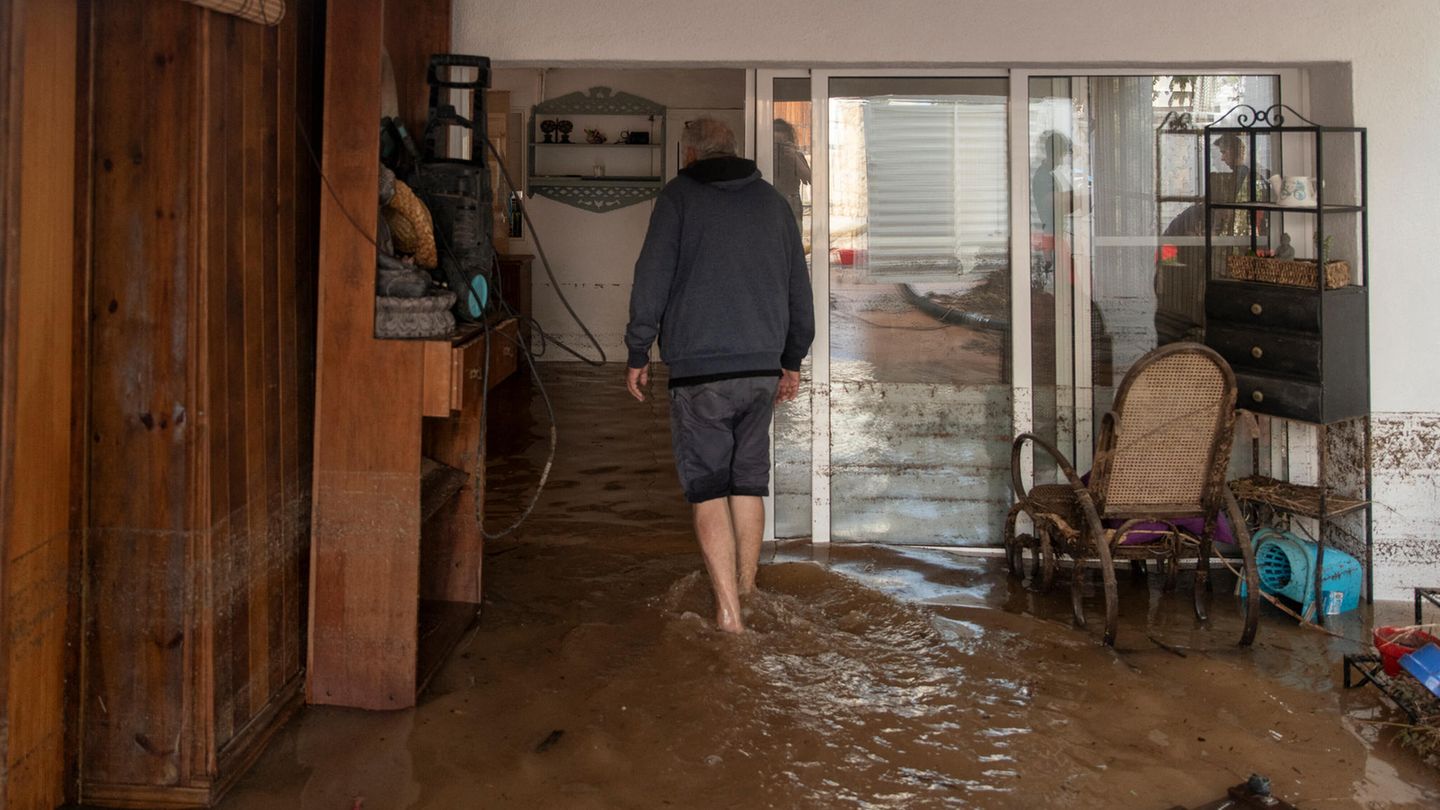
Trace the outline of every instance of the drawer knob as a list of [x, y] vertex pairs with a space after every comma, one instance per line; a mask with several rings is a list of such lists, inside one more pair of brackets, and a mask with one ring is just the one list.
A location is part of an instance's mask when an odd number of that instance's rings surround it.
[[1262, 315], [1264, 310], [1260, 303], [1253, 303], [1250, 307], [1250, 311], [1253, 315], [1258, 316]]
[[1251, 397], [1254, 402], [1259, 403], [1264, 401], [1264, 396], [1263, 392], [1259, 390], [1252, 391]]
[[1257, 345], [1252, 347], [1250, 351], [1253, 358], [1258, 359], [1262, 358], [1264, 354], [1263, 348]]

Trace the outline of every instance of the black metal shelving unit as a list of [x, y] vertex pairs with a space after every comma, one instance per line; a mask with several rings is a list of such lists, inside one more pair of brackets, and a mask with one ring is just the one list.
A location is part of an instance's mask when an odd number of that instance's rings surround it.
[[[1326, 525], [1342, 512], [1332, 508], [1328, 479], [1327, 427], [1344, 420], [1362, 419], [1364, 435], [1364, 557], [1366, 601], [1373, 601], [1370, 440], [1368, 191], [1365, 128], [1318, 125], [1283, 104], [1260, 109], [1240, 104], [1204, 129], [1206, 300], [1206, 343], [1224, 355], [1234, 368], [1240, 388], [1239, 407], [1264, 415], [1318, 426], [1319, 482], [1314, 512], [1319, 524], [1314, 586], [1316, 606], [1322, 606]], [[1252, 253], [1276, 246], [1275, 230], [1284, 233], [1287, 215], [1313, 235], [1308, 247], [1295, 245], [1296, 251], [1312, 252], [1316, 267], [1315, 288], [1231, 279], [1224, 271], [1228, 251], [1218, 253], [1213, 243], [1217, 211], [1245, 217]], [[1314, 205], [1288, 205], [1271, 198], [1258, 161], [1258, 145], [1266, 143], [1272, 161], [1313, 167], [1315, 199]], [[1232, 199], [1215, 199], [1210, 143], [1228, 133], [1245, 143], [1247, 175], [1244, 189], [1232, 189]], [[1330, 260], [1329, 237], [1336, 235], [1327, 220], [1338, 217], [1347, 224], [1359, 267], [1352, 267], [1351, 283], [1334, 289], [1327, 285], [1326, 263]], [[1349, 155], [1352, 162], [1336, 184], [1336, 201], [1326, 201], [1327, 143], [1331, 154]], [[1299, 141], [1302, 154], [1284, 155], [1285, 144]], [[1323, 625], [1324, 607], [1317, 608], [1315, 620]]]

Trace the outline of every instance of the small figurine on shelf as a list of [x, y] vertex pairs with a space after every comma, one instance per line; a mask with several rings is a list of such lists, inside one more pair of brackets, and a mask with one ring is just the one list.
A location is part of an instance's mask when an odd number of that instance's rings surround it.
[[554, 134], [557, 128], [557, 122], [553, 120], [546, 120], [541, 122], [540, 128], [544, 136], [543, 143], [555, 143]]
[[1281, 238], [1281, 244], [1276, 252], [1275, 257], [1283, 260], [1290, 260], [1295, 258], [1295, 250], [1291, 240], [1291, 236], [1287, 233], [1282, 233]]
[[587, 143], [595, 145], [604, 144], [608, 137], [598, 129], [587, 129], [584, 130]]
[[560, 136], [559, 143], [571, 143], [570, 134], [574, 129], [573, 122], [563, 119], [556, 120], [556, 130]]

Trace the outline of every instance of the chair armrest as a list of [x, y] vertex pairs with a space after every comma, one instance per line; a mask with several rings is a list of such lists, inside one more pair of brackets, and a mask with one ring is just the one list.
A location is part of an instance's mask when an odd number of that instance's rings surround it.
[[1016, 437], [1012, 445], [1012, 483], [1018, 498], [1025, 501], [1026, 495], [1020, 470], [1020, 461], [1021, 451], [1026, 441], [1031, 442], [1043, 450], [1056, 461], [1073, 490], [1085, 516], [1089, 529], [1098, 543], [1103, 536], [1103, 529], [1096, 507], [1088, 489], [1066, 457], [1058, 450], [1042, 438], [1032, 433], [1024, 433]]

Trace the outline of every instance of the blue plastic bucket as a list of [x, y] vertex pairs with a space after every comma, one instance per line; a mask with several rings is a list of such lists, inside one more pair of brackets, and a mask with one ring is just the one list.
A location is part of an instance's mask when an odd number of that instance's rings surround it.
[[1440, 646], [1431, 643], [1401, 658], [1399, 664], [1428, 690], [1440, 698]]
[[[1302, 615], [1308, 615], [1314, 603], [1314, 575], [1317, 552], [1316, 544], [1290, 533], [1266, 528], [1256, 532], [1253, 538], [1256, 544], [1256, 559], [1261, 590], [1266, 593], [1282, 596], [1300, 604]], [[1353, 556], [1337, 549], [1326, 547], [1321, 587], [1323, 598], [1321, 608], [1326, 615], [1336, 615], [1359, 607], [1363, 576], [1361, 565]]]

